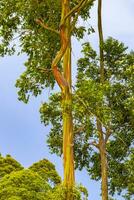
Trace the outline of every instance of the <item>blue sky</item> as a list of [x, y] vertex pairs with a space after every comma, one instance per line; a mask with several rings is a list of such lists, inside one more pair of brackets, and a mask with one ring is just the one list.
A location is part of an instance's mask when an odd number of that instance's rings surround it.
[[[37, 161], [43, 158], [47, 158], [53, 162], [54, 162], [59, 173], [62, 175], [62, 160], [54, 155], [50, 155], [48, 149], [45, 144], [45, 140], [46, 136], [49, 131], [49, 128], [45, 128], [40, 122], [40, 117], [38, 111], [41, 103], [44, 99], [48, 98], [50, 94], [49, 90], [44, 91], [40, 97], [36, 98], [32, 98], [27, 105], [17, 100], [17, 91], [14, 85], [16, 80], [24, 69], [23, 64], [27, 56], [13, 56], [11, 57], [0, 58], [0, 151], [3, 155], [10, 154], [23, 165], [26, 167], [30, 166], [32, 163]], [[134, 25], [133, 27], [134, 15], [133, 9], [134, 7], [134, 0], [128, 0], [130, 1], [122, 0], [103, 0], [103, 19], [104, 37], [111, 36], [124, 42], [130, 49], [134, 49]], [[100, 185], [90, 180], [85, 171], [81, 172], [77, 172], [76, 180], [83, 183], [87, 187], [89, 191], [89, 199], [96, 200], [100, 200], [99, 193], [99, 189]], [[80, 44], [73, 39], [73, 74], [75, 74], [76, 68], [75, 60], [80, 56]], [[94, 34], [88, 38], [85, 38], [84, 41], [89, 40], [96, 49], [97, 45], [98, 38], [97, 34]], [[92, 19], [87, 23], [96, 27], [96, 5], [92, 11], [91, 15]]]

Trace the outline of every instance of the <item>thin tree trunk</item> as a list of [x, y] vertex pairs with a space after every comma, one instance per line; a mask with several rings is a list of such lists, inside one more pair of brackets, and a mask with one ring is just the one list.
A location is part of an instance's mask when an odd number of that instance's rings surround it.
[[105, 139], [100, 139], [100, 148], [101, 164], [101, 168], [102, 184], [101, 183], [102, 191], [102, 200], [108, 200], [108, 172], [107, 161], [106, 150], [106, 146], [104, 140]]
[[108, 200], [108, 165], [107, 161], [106, 146], [105, 139], [103, 134], [102, 127], [101, 123], [97, 121], [97, 127], [99, 134], [99, 149], [100, 153], [101, 165], [101, 176], [102, 180], [101, 184], [102, 196], [102, 200]]
[[[106, 148], [106, 144], [102, 128], [102, 124], [98, 121], [97, 122], [97, 127], [99, 135], [99, 146], [101, 162], [101, 175], [102, 181], [101, 185], [102, 195], [102, 200], [108, 200], [108, 166], [107, 159]], [[103, 37], [102, 20], [102, 0], [98, 0], [98, 23], [99, 41], [100, 59], [100, 83], [103, 84], [105, 80], [104, 73], [104, 60], [103, 45], [104, 41]]]
[[100, 82], [103, 83], [104, 81], [104, 60], [103, 45], [104, 41], [103, 36], [102, 21], [102, 12], [101, 14], [102, 10], [102, 0], [98, 0], [98, 26], [99, 40], [99, 44], [100, 58]]

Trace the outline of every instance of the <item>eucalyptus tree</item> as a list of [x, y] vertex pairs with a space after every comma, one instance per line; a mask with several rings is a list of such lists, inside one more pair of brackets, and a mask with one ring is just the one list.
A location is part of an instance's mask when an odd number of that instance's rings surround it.
[[[102, 200], [108, 200], [108, 178], [109, 176], [110, 185], [109, 190], [112, 195], [116, 190], [120, 191], [126, 180], [126, 176], [122, 176], [122, 187], [119, 183], [120, 178], [124, 172], [128, 177], [128, 171], [125, 169], [124, 162], [128, 155], [131, 146], [134, 140], [134, 133], [133, 128], [134, 124], [133, 117], [133, 111], [132, 107], [134, 90], [133, 85], [133, 76], [134, 56], [133, 52], [127, 53], [127, 49], [124, 44], [110, 38], [104, 42], [103, 37], [101, 14], [102, 1], [98, 0], [98, 21], [99, 43], [99, 57], [97, 54], [91, 47], [89, 43], [85, 43], [83, 46], [83, 50], [84, 58], [81, 58], [78, 63], [78, 69], [77, 82], [74, 94], [74, 102], [75, 106], [73, 106], [74, 112], [73, 112], [75, 128], [75, 151], [76, 167], [82, 168], [86, 167], [92, 178], [97, 179], [102, 178]], [[61, 134], [59, 132], [62, 120], [61, 117], [61, 111], [58, 105], [58, 100], [62, 97], [58, 95], [51, 96], [49, 104], [43, 104], [40, 110], [42, 121], [47, 125], [50, 121], [53, 126], [48, 137], [48, 144], [52, 152], [60, 155], [64, 152], [60, 149], [62, 138]], [[90, 147], [93, 145], [97, 150], [97, 151]], [[55, 104], [56, 100], [57, 104]]]
[[72, 106], [71, 76], [71, 36], [74, 35], [78, 38], [82, 37], [85, 29], [82, 27], [77, 27], [76, 24], [79, 16], [85, 20], [89, 17], [89, 11], [94, 0], [83, 0], [79, 1], [73, 0], [65, 0], [61, 1], [49, 0], [48, 1], [42, 0], [0, 0], [0, 11], [1, 15], [0, 20], [0, 54], [1, 56], [14, 54], [18, 48], [15, 48], [15, 38], [19, 39], [20, 50], [17, 54], [25, 53], [27, 56], [27, 60], [25, 63], [26, 70], [17, 81], [16, 85], [19, 89], [19, 99], [27, 103], [31, 94], [35, 96], [39, 95], [45, 87], [49, 87], [53, 88], [56, 82], [60, 87], [62, 95], [62, 106], [63, 128], [63, 138], [64, 180], [64, 184], [68, 187], [72, 186], [75, 182], [74, 177], [73, 142]]
[[[75, 138], [74, 140], [75, 162], [75, 167], [81, 170], [81, 169], [86, 168], [92, 179], [99, 180], [101, 177], [100, 142], [97, 126], [97, 119], [103, 126], [103, 135], [106, 149], [107, 165], [108, 175], [109, 193], [113, 194], [117, 191], [120, 192], [122, 188], [126, 188], [127, 181], [126, 181], [129, 174], [125, 166], [126, 160], [130, 153], [130, 149], [134, 142], [134, 133], [133, 126], [134, 128], [133, 111], [133, 92], [134, 94], [133, 80], [134, 52], [127, 53], [126, 48], [123, 43], [121, 43], [114, 39], [110, 38], [104, 42], [104, 52], [105, 74], [105, 84], [100, 84], [100, 76], [99, 57], [96, 52], [92, 48], [89, 43], [83, 44], [83, 51], [84, 57], [79, 60], [78, 65], [78, 72], [77, 79], [78, 79], [73, 96], [73, 107], [74, 129]], [[61, 97], [60, 93], [51, 96], [48, 103], [43, 103], [40, 109], [41, 117], [42, 122], [46, 125], [51, 124], [52, 127], [48, 136], [48, 145], [52, 153], [56, 153], [57, 155], [61, 156], [63, 152], [61, 147], [62, 145], [62, 131], [61, 127], [62, 121], [60, 104]]]

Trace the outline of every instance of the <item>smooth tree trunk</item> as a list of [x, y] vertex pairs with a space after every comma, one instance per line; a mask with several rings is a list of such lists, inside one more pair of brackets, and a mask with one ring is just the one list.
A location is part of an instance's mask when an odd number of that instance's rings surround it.
[[101, 171], [101, 180], [102, 178], [101, 185], [102, 200], [108, 200], [108, 168], [107, 157], [106, 144], [105, 139], [104, 137], [101, 123], [98, 120], [97, 122], [97, 126], [99, 137], [99, 149], [100, 155]]
[[70, 47], [68, 47], [63, 59], [64, 71], [64, 78], [65, 76], [67, 81], [68, 79], [69, 88], [66, 88], [65, 91], [62, 92], [62, 100], [63, 118], [63, 149], [64, 167], [64, 183], [68, 188], [68, 186], [71, 187], [73, 186], [75, 181], [74, 174], [74, 154], [73, 150], [74, 146], [73, 139], [74, 138], [73, 133], [73, 127], [72, 108], [72, 99], [71, 80], [71, 47], [70, 49], [71, 42], [69, 46]]
[[102, 178], [101, 185], [102, 200], [108, 200], [108, 168], [107, 157], [106, 144], [102, 129], [102, 126], [100, 122], [98, 120], [97, 123], [97, 127], [99, 135], [99, 144], [100, 158], [101, 162], [100, 160], [101, 166], [101, 180]]
[[[73, 127], [72, 108], [72, 94], [71, 67], [71, 47], [70, 28], [70, 17], [66, 20], [64, 30], [64, 35], [68, 43], [66, 51], [63, 57], [63, 73], [66, 80], [68, 84], [68, 87], [64, 88], [66, 89], [62, 91], [62, 99], [63, 119], [63, 152], [64, 172], [64, 184], [70, 192], [68, 192], [66, 199], [69, 200], [73, 199], [73, 197], [71, 194], [71, 190], [74, 185], [75, 181], [74, 170], [74, 154], [73, 147], [74, 149], [73, 137], [74, 139], [73, 132]], [[70, 5], [69, 4], [69, 0], [64, 0], [65, 11], [64, 15], [68, 15], [66, 14], [70, 11], [69, 9]]]
[[[108, 200], [108, 169], [107, 156], [106, 145], [105, 138], [103, 132], [103, 130], [101, 122], [97, 121], [97, 127], [99, 135], [99, 147], [101, 163], [101, 180], [102, 178], [101, 186], [102, 196], [102, 200]], [[98, 26], [99, 38], [99, 42], [100, 60], [100, 83], [103, 84], [105, 80], [104, 71], [104, 60], [103, 45], [104, 41], [103, 37], [102, 20], [102, 0], [98, 0]]]
[[102, 182], [101, 186], [102, 190], [102, 200], [108, 200], [108, 169], [107, 164], [108, 166], [107, 162], [106, 149], [106, 147], [104, 139], [101, 140], [100, 138], [100, 149], [101, 165], [101, 172]]
[[[73, 195], [71, 191], [75, 183], [74, 166], [74, 154], [73, 147], [74, 149], [73, 138], [74, 138], [73, 133], [73, 128], [72, 107], [72, 93], [71, 72], [71, 42], [70, 21], [70, 16], [66, 17], [70, 10], [70, 0], [62, 0], [61, 5], [62, 5], [62, 9], [60, 27], [60, 31], [61, 47], [59, 51], [53, 61], [52, 66], [52, 70], [55, 78], [58, 84], [61, 89], [62, 97], [61, 108], [62, 106], [63, 127], [63, 157], [64, 175], [64, 179], [63, 183], [67, 190], [66, 200], [74, 200]], [[61, 59], [63, 59], [63, 64], [62, 62], [63, 68], [63, 74], [58, 68], [58, 64]]]

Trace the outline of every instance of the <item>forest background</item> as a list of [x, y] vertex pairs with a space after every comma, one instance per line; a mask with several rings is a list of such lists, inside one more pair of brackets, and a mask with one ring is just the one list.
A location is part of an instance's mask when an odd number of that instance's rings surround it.
[[[44, 98], [48, 99], [51, 91], [49, 89], [42, 94], [40, 98], [34, 98], [26, 105], [21, 102], [17, 101], [17, 91], [14, 86], [16, 80], [19, 76], [24, 70], [23, 64], [26, 58], [25, 54], [24, 56], [19, 57], [15, 56], [11, 57], [0, 58], [0, 100], [1, 105], [0, 108], [0, 119], [1, 123], [0, 128], [0, 151], [3, 155], [10, 154], [24, 166], [27, 167], [33, 163], [43, 158], [47, 158], [55, 164], [57, 169], [62, 177], [62, 163], [60, 159], [55, 156], [48, 153], [49, 151], [45, 143], [45, 137], [48, 133], [49, 129], [44, 127], [40, 122], [39, 110], [40, 102], [44, 101]], [[103, 3], [103, 22], [104, 38], [110, 36], [123, 42], [128, 46], [130, 50], [134, 48], [134, 39], [133, 41], [134, 29], [133, 23], [134, 15], [133, 10], [134, 4], [133, 0], [128, 1], [122, 0], [114, 0], [110, 1], [104, 0]], [[89, 177], [87, 176], [85, 171], [81, 172], [77, 172], [76, 181], [78, 182], [82, 182], [84, 186], [86, 186], [89, 191], [89, 198], [94, 200], [99, 199], [99, 189], [100, 185], [93, 181], [89, 181]], [[81, 45], [75, 40], [73, 40], [73, 74], [75, 77], [76, 67], [76, 61], [80, 56]], [[84, 39], [85, 43], [88, 40], [92, 44], [94, 48], [97, 48], [98, 37], [97, 32]], [[96, 25], [97, 23], [95, 18], [97, 10], [95, 5], [92, 9], [90, 22], [88, 21], [87, 25], [92, 25], [97, 31]]]

